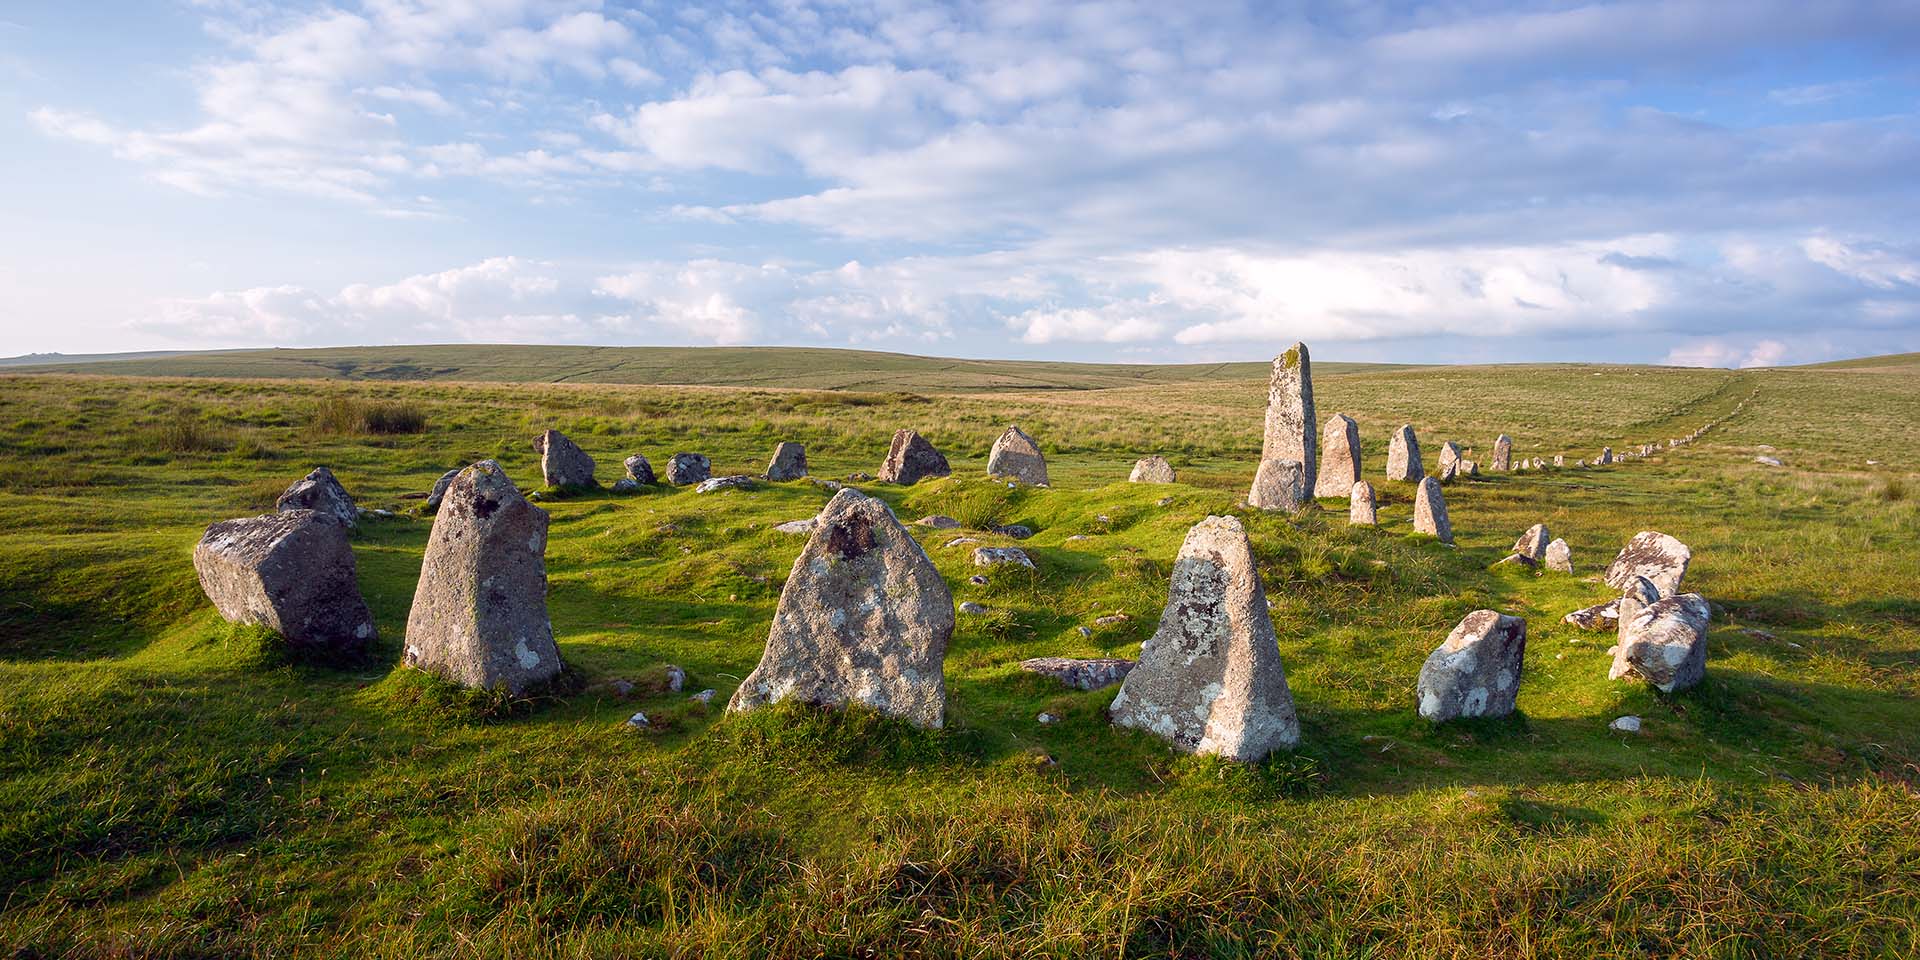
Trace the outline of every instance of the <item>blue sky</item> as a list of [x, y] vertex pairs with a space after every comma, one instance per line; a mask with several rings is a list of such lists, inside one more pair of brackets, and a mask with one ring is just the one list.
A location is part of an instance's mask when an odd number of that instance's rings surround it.
[[1775, 2], [1364, 4], [772, 2], [686, 5], [565, 0], [146, 0], [130, 3], [15, 0], [0, 16], [0, 353], [440, 342], [831, 345], [948, 355], [1159, 361], [1259, 358], [1302, 338], [1325, 360], [1612, 360], [1744, 366], [1920, 349], [1920, 2]]

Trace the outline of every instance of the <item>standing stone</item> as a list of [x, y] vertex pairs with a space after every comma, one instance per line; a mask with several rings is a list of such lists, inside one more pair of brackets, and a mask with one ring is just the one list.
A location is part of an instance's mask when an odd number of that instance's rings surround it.
[[547, 581], [544, 561], [549, 515], [523, 498], [498, 463], [485, 459], [465, 469], [453, 482], [432, 527], [406, 629], [404, 662], [464, 686], [523, 693], [555, 677], [564, 669], [553, 635], [547, 609]]
[[1453, 441], [1449, 440], [1442, 443], [1438, 455], [1438, 468], [1443, 479], [1450, 478], [1458, 474], [1463, 458], [1463, 450]]
[[951, 471], [946, 459], [933, 445], [911, 429], [900, 429], [893, 435], [888, 454], [878, 474], [879, 481], [907, 485], [912, 485], [927, 477], [948, 476]]
[[1377, 525], [1377, 506], [1375, 492], [1370, 483], [1363, 480], [1355, 483], [1350, 490], [1350, 508], [1349, 523], [1357, 525]]
[[1043, 486], [1048, 484], [1048, 473], [1044, 456], [1033, 439], [1016, 426], [1009, 426], [991, 447], [987, 468], [988, 475], [1016, 480], [1030, 485]]
[[1394, 432], [1390, 440], [1387, 467], [1387, 477], [1391, 480], [1410, 482], [1418, 481], [1424, 474], [1418, 441], [1412, 426], [1404, 424]]
[[624, 463], [627, 478], [640, 485], [651, 485], [657, 483], [657, 478], [649, 460], [644, 455], [636, 454], [625, 458]]
[[1549, 538], [1549, 532], [1545, 524], [1535, 524], [1519, 537], [1513, 548], [1513, 553], [1538, 561], [1545, 559]]
[[1625, 639], [1631, 622], [1641, 611], [1659, 600], [1661, 596], [1656, 586], [1645, 577], [1635, 576], [1630, 579], [1615, 604], [1614, 616], [1616, 621], [1616, 628], [1621, 639]]
[[1138, 483], [1177, 483], [1174, 469], [1166, 459], [1156, 454], [1136, 460], [1129, 477], [1129, 482]]
[[1564, 454], [1557, 454], [1553, 457], [1552, 464], [1557, 468], [1565, 466], [1565, 459]]
[[1570, 547], [1564, 539], [1557, 538], [1547, 545], [1544, 555], [1544, 565], [1550, 571], [1572, 574]]
[[1323, 432], [1322, 459], [1313, 487], [1315, 498], [1350, 496], [1353, 484], [1361, 479], [1361, 454], [1357, 423], [1354, 419], [1341, 413], [1336, 413], [1326, 421]]
[[357, 584], [356, 567], [345, 527], [334, 515], [304, 508], [210, 524], [193, 552], [193, 562], [201, 587], [225, 621], [264, 626], [299, 647], [337, 653], [361, 651], [375, 635], [373, 620]]
[[326, 466], [318, 466], [305, 477], [286, 488], [276, 501], [276, 511], [311, 510], [327, 515], [345, 526], [352, 527], [358, 517], [358, 509], [354, 501]]
[[1508, 471], [1512, 469], [1512, 440], [1508, 435], [1502, 434], [1496, 438], [1490, 465], [1490, 469], [1496, 472]]
[[569, 439], [558, 431], [549, 429], [534, 440], [533, 449], [542, 456], [541, 465], [545, 486], [556, 489], [575, 489], [595, 486], [595, 461]]
[[882, 500], [842, 488], [823, 509], [782, 590], [762, 659], [730, 699], [728, 711], [740, 712], [787, 700], [834, 707], [856, 702], [923, 727], [943, 726], [945, 695], [943, 661], [955, 624], [954, 601], [939, 571]]
[[437, 512], [444, 498], [445, 492], [459, 473], [460, 469], [454, 469], [446, 472], [436, 481], [425, 503], [426, 511], [431, 514]]
[[674, 453], [669, 459], [666, 468], [666, 480], [670, 485], [679, 486], [701, 483], [711, 477], [711, 459], [703, 454], [687, 452]]
[[1633, 577], [1645, 576], [1658, 590], [1662, 597], [1676, 594], [1689, 565], [1691, 552], [1687, 546], [1673, 537], [1654, 531], [1642, 531], [1634, 536], [1610, 564], [1604, 575], [1605, 582], [1615, 589], [1625, 589]]
[[782, 482], [800, 479], [808, 476], [808, 465], [805, 450], [801, 444], [793, 442], [781, 442], [776, 447], [766, 471], [766, 479], [773, 482]]
[[1296, 343], [1273, 360], [1261, 460], [1292, 460], [1302, 465], [1304, 483], [1302, 495], [1316, 489], [1316, 418], [1314, 409], [1309, 350], [1304, 343]]
[[1442, 542], [1450, 544], [1454, 542], [1444, 499], [1439, 482], [1431, 477], [1423, 477], [1418, 488], [1413, 519], [1415, 531], [1433, 535]]
[[1298, 512], [1306, 502], [1306, 470], [1302, 463], [1292, 460], [1269, 460], [1261, 461], [1248, 497], [1248, 505], [1259, 509]]
[[1622, 629], [1622, 636], [1609, 671], [1609, 679], [1641, 679], [1666, 694], [1696, 686], [1703, 678], [1707, 654], [1706, 641], [1710, 618], [1710, 606], [1700, 595], [1691, 593], [1661, 598], [1640, 611]]
[[1614, 455], [1611, 447], [1604, 447], [1595, 461], [1596, 465], [1610, 465], [1614, 460]]
[[1108, 712], [1114, 724], [1149, 731], [1168, 740], [1180, 751], [1221, 755], [1232, 760], [1256, 762], [1274, 750], [1298, 744], [1299, 728], [1266, 601], [1243, 526], [1236, 518], [1209, 516], [1190, 530], [1175, 561], [1168, 600], [1156, 633], [1144, 644], [1138, 665], [1129, 673]]
[[1417, 682], [1418, 712], [1425, 719], [1437, 723], [1461, 717], [1499, 717], [1513, 713], [1522, 672], [1526, 639], [1526, 620], [1489, 610], [1478, 610], [1465, 617], [1423, 663]]

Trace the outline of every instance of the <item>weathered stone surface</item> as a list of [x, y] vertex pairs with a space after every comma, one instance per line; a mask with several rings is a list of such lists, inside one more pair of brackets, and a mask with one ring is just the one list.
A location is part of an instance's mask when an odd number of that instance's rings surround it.
[[816, 518], [807, 518], [798, 520], [790, 521], [775, 526], [775, 531], [786, 534], [810, 534], [816, 525]]
[[1030, 527], [1020, 524], [994, 525], [989, 531], [995, 534], [1018, 540], [1024, 540], [1032, 537], [1034, 532]]
[[1453, 537], [1443, 493], [1437, 480], [1431, 477], [1422, 477], [1416, 497], [1413, 521], [1414, 529], [1418, 532], [1431, 534], [1444, 543], [1453, 543]]
[[202, 589], [223, 618], [231, 622], [264, 626], [297, 646], [337, 653], [352, 653], [363, 649], [375, 635], [373, 620], [357, 584], [356, 567], [344, 524], [331, 514], [297, 508], [263, 516], [222, 521], [210, 525], [194, 550], [193, 561]]
[[1387, 477], [1391, 480], [1410, 482], [1418, 481], [1424, 474], [1418, 441], [1411, 425], [1402, 425], [1391, 435], [1387, 465]]
[[1306, 503], [1306, 470], [1302, 463], [1292, 460], [1263, 460], [1260, 464], [1248, 496], [1248, 505], [1263, 510], [1299, 511]]
[[1477, 462], [1471, 459], [1461, 459], [1456, 475], [1470, 477], [1476, 477], [1480, 474]]
[[1177, 483], [1175, 470], [1165, 458], [1157, 455], [1152, 455], [1137, 460], [1129, 476], [1129, 482], [1140, 483]]
[[915, 521], [916, 524], [936, 529], [950, 529], [957, 528], [961, 525], [958, 520], [952, 517], [943, 515], [930, 515]]
[[982, 615], [990, 611], [985, 605], [971, 601], [967, 601], [960, 604], [958, 608], [960, 613], [968, 615]]
[[965, 536], [952, 539], [946, 542], [943, 546], [949, 548], [957, 546], [972, 545], [977, 544], [981, 542], [978, 538]]
[[1213, 754], [1240, 761], [1258, 761], [1274, 750], [1298, 744], [1299, 728], [1263, 590], [1243, 525], [1235, 518], [1210, 516], [1190, 529], [1175, 561], [1169, 597], [1156, 632], [1143, 646], [1140, 662], [1128, 675], [1109, 712], [1114, 723], [1155, 733], [1182, 751]]
[[1490, 466], [1491, 470], [1498, 472], [1509, 471], [1512, 467], [1512, 440], [1508, 435], [1500, 434], [1495, 441]]
[[680, 452], [672, 455], [668, 461], [665, 474], [667, 483], [676, 486], [701, 483], [711, 477], [711, 461], [706, 455], [688, 452]]
[[879, 481], [910, 486], [928, 477], [948, 476], [951, 472], [945, 457], [926, 440], [911, 429], [900, 429], [893, 435], [888, 454], [878, 474]]
[[310, 510], [329, 516], [345, 526], [352, 527], [358, 518], [358, 509], [354, 501], [326, 466], [318, 466], [303, 478], [289, 486], [276, 500], [276, 511]]
[[1557, 538], [1548, 544], [1544, 553], [1544, 561], [1546, 568], [1550, 571], [1565, 573], [1572, 573], [1571, 555], [1570, 547], [1564, 539]]
[[1057, 657], [1040, 657], [1022, 661], [1019, 665], [1023, 670], [1052, 678], [1069, 687], [1085, 691], [1101, 689], [1122, 681], [1135, 666], [1135, 661], [1113, 658], [1080, 659]]
[[1462, 461], [1458, 459], [1444, 462], [1438, 469], [1435, 478], [1443, 484], [1450, 483], [1458, 478]]
[[1304, 343], [1296, 343], [1273, 360], [1270, 379], [1261, 458], [1263, 462], [1271, 460], [1293, 461], [1302, 465], [1301, 498], [1316, 488], [1317, 445], [1315, 432], [1318, 422], [1315, 415], [1309, 351]]
[[1032, 569], [1036, 566], [1031, 558], [1023, 549], [1010, 547], [979, 547], [972, 552], [972, 563], [977, 566], [1016, 565]]
[[1439, 474], [1443, 480], [1448, 479], [1458, 474], [1463, 457], [1463, 451], [1456, 442], [1449, 440], [1442, 443], [1439, 449], [1437, 461]]
[[987, 475], [1015, 480], [1032, 485], [1047, 485], [1049, 481], [1046, 461], [1036, 442], [1017, 426], [1009, 426], [991, 447], [987, 468]]
[[1357, 422], [1344, 414], [1336, 413], [1325, 422], [1322, 439], [1321, 462], [1314, 481], [1314, 494], [1315, 498], [1349, 496], [1354, 483], [1361, 479], [1361, 453]]
[[696, 485], [695, 492], [703, 494], [729, 490], [750, 490], [755, 488], [756, 484], [753, 477], [746, 475], [731, 475], [720, 477], [715, 477], [704, 480]]
[[1699, 594], [1680, 594], [1659, 599], [1641, 610], [1626, 622], [1609, 673], [1609, 679], [1641, 679], [1667, 694], [1697, 685], [1703, 679], [1707, 654], [1706, 640], [1710, 622], [1710, 606]]
[[532, 447], [540, 454], [543, 479], [546, 486], [557, 489], [575, 489], [595, 486], [595, 461], [559, 431], [549, 429], [536, 438]]
[[801, 479], [808, 475], [808, 465], [804, 446], [795, 442], [781, 442], [775, 448], [766, 471], [766, 479], [773, 482], [783, 482]]
[[525, 500], [496, 462], [485, 459], [463, 470], [451, 485], [433, 525], [408, 619], [404, 662], [462, 685], [521, 693], [555, 677], [563, 668], [547, 614], [545, 554], [549, 514]]
[[657, 481], [656, 474], [648, 458], [641, 454], [635, 454], [625, 458], [623, 464], [626, 471], [626, 477], [637, 484], [646, 485], [654, 485]]
[[1537, 523], [1529, 528], [1517, 539], [1513, 547], [1513, 552], [1536, 560], [1544, 560], [1549, 542], [1549, 532], [1546, 525]]
[[1618, 598], [1599, 604], [1573, 611], [1563, 617], [1563, 622], [1584, 630], [1612, 629], [1617, 619]]
[[833, 706], [858, 703], [927, 728], [944, 725], [945, 689], [942, 663], [955, 625], [954, 601], [939, 571], [882, 500], [844, 488], [821, 510], [815, 530], [793, 566], [781, 594], [763, 657], [730, 700], [728, 711], [744, 711], [786, 700]]
[[435, 483], [425, 503], [427, 513], [437, 512], [443, 500], [446, 491], [460, 472], [457, 468], [446, 472]]
[[1377, 525], [1377, 503], [1374, 488], [1366, 480], [1355, 482], [1350, 491], [1350, 511], [1349, 520], [1350, 524]]
[[615, 481], [610, 488], [611, 492], [615, 494], [628, 495], [638, 493], [642, 488], [632, 477], [624, 476]]
[[1634, 536], [1609, 565], [1604, 575], [1605, 582], [1616, 590], [1625, 588], [1634, 576], [1645, 576], [1659, 590], [1661, 597], [1676, 594], [1690, 562], [1691, 550], [1676, 538], [1654, 531], [1642, 531]]
[[1422, 665], [1417, 684], [1418, 708], [1421, 717], [1437, 723], [1461, 717], [1483, 717], [1504, 716], [1513, 713], [1522, 673], [1526, 636], [1526, 620], [1489, 610], [1478, 610], [1466, 616]]

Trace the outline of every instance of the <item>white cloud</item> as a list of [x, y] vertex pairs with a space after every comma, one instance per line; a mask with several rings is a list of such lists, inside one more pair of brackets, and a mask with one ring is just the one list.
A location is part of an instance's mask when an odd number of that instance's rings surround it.
[[[1760, 339], [1756, 341], [1738, 342], [1725, 337], [1689, 341], [1673, 348], [1662, 361], [1667, 364], [1681, 366], [1744, 368], [1775, 366], [1787, 360], [1793, 352], [1785, 342], [1777, 339]], [[1822, 350], [1815, 355], [1794, 357], [1794, 362], [1804, 363], [1825, 359], [1829, 351]]]

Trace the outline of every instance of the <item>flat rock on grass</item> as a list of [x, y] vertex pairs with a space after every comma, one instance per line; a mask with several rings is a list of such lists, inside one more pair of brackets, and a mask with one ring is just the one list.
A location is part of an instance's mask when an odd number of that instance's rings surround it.
[[1136, 461], [1129, 475], [1129, 482], [1138, 483], [1176, 483], [1176, 471], [1165, 458], [1157, 455], [1152, 455]]
[[1024, 549], [1009, 547], [979, 547], [972, 552], [972, 563], [977, 566], [990, 566], [1015, 565], [1033, 569], [1036, 565]]
[[326, 466], [318, 466], [303, 478], [289, 486], [276, 500], [276, 511], [310, 510], [330, 516], [344, 526], [352, 527], [358, 518], [358, 509], [353, 499]]
[[265, 626], [296, 646], [323, 651], [350, 653], [362, 649], [376, 635], [372, 617], [357, 584], [356, 567], [345, 526], [332, 515], [312, 510], [292, 510], [269, 515], [218, 522], [209, 526], [193, 552], [193, 563], [203, 590], [224, 619], [230, 622]]
[[781, 442], [776, 446], [766, 471], [766, 479], [772, 482], [783, 482], [801, 479], [808, 475], [808, 464], [804, 447], [797, 442]]
[[945, 457], [928, 441], [912, 430], [903, 428], [894, 434], [885, 460], [878, 474], [879, 481], [911, 486], [923, 479], [950, 475], [951, 470]]
[[710, 478], [697, 484], [694, 492], [703, 494], [729, 490], [753, 490], [756, 485], [753, 477], [746, 475], [731, 475], [727, 476]]
[[775, 531], [786, 534], [810, 534], [816, 525], [818, 518], [806, 518], [787, 522], [774, 526]]
[[1049, 483], [1046, 461], [1035, 440], [1016, 426], [1009, 426], [992, 446], [987, 466], [988, 476], [1008, 478], [1031, 485], [1043, 486]]
[[669, 459], [666, 468], [666, 482], [674, 486], [697, 484], [708, 479], [711, 474], [711, 459], [703, 454], [687, 452], [674, 453]]
[[1021, 661], [1019, 667], [1023, 670], [1052, 678], [1069, 687], [1085, 691], [1101, 689], [1122, 682], [1135, 665], [1135, 661], [1115, 658], [1080, 659], [1059, 657], [1040, 657]]
[[1642, 576], [1650, 580], [1663, 597], [1677, 592], [1690, 563], [1691, 551], [1685, 544], [1673, 537], [1656, 531], [1642, 531], [1633, 537], [1610, 564], [1604, 575], [1605, 582], [1616, 590], [1625, 588], [1633, 577]]
[[1461, 717], [1492, 717], [1509, 715], [1514, 710], [1521, 677], [1526, 639], [1526, 620], [1489, 610], [1478, 610], [1466, 616], [1424, 662], [1417, 683], [1418, 711], [1423, 718], [1437, 723]]
[[883, 501], [844, 488], [822, 509], [815, 529], [792, 568], [780, 598], [762, 659], [731, 698], [728, 709], [736, 713], [787, 700], [834, 706], [856, 702], [927, 728], [944, 724], [945, 693], [943, 661], [956, 622], [952, 597], [939, 571]]
[[1663, 692], [1670, 693], [1696, 686], [1704, 677], [1711, 606], [1699, 594], [1682, 594], [1659, 599], [1638, 612], [1624, 627], [1609, 672], [1609, 679], [1641, 679]]
[[541, 455], [542, 474], [546, 486], [557, 489], [573, 489], [588, 488], [595, 485], [595, 461], [573, 442], [558, 431], [549, 429], [536, 438], [533, 445], [535, 451]]

